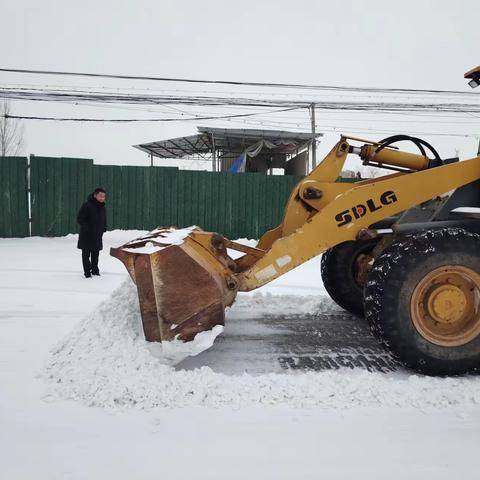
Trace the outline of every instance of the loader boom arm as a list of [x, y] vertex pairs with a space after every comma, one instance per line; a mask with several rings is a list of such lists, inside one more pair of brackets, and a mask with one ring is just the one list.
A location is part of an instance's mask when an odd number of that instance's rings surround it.
[[[251, 291], [271, 281], [339, 243], [359, 238], [360, 232], [373, 224], [480, 178], [480, 157], [428, 169], [429, 163], [427, 156], [407, 153], [392, 149], [382, 149], [375, 154], [375, 144], [369, 142], [360, 147], [351, 147], [347, 137], [343, 137], [321, 163], [295, 187], [287, 203], [282, 224], [274, 230], [267, 233], [259, 242], [258, 247], [267, 253], [257, 258], [237, 276], [239, 291]], [[379, 178], [362, 181], [354, 184], [334, 183], [345, 162], [348, 153], [358, 153], [364, 161], [382, 166], [387, 165], [410, 169]], [[244, 258], [243, 265], [248, 265], [249, 261]]]

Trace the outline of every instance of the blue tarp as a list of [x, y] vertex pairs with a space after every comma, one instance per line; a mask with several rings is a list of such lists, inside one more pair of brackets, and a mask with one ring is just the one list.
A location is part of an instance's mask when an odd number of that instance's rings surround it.
[[231, 172], [236, 173], [245, 172], [246, 158], [246, 152], [244, 152], [237, 158], [228, 171]]

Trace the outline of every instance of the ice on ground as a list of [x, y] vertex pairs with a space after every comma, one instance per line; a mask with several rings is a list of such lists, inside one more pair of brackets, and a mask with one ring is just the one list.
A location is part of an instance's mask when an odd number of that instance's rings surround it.
[[[217, 407], [224, 405], [237, 407], [281, 404], [300, 408], [317, 407], [332, 409], [344, 409], [356, 407], [384, 407], [411, 406], [419, 408], [457, 405], [466, 406], [480, 403], [480, 382], [475, 378], [429, 378], [408, 374], [387, 375], [362, 371], [335, 371], [271, 374], [253, 376], [246, 374], [233, 376], [217, 373], [206, 367], [193, 370], [177, 370], [152, 354], [148, 343], [144, 340], [136, 291], [132, 282], [128, 279], [92, 314], [83, 320], [52, 353], [46, 369], [49, 391], [55, 397], [76, 400], [86, 404], [112, 409], [122, 408], [149, 409], [160, 407], [179, 407], [207, 405]], [[249, 298], [245, 297], [235, 304], [229, 313], [247, 315], [253, 308], [257, 314], [272, 313], [272, 304], [281, 305], [284, 313], [290, 308], [292, 297], [254, 295]], [[316, 304], [305, 302], [305, 297], [300, 297], [293, 308], [297, 311], [301, 301], [310, 308], [322, 308], [323, 300]], [[209, 345], [217, 331], [199, 339], [199, 345]]]

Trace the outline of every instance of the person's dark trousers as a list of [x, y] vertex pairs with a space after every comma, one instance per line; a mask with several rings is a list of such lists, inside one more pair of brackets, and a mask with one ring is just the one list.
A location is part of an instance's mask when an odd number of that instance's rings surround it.
[[98, 263], [99, 255], [99, 251], [94, 251], [86, 249], [82, 249], [82, 260], [84, 272], [85, 276], [98, 275], [99, 273]]

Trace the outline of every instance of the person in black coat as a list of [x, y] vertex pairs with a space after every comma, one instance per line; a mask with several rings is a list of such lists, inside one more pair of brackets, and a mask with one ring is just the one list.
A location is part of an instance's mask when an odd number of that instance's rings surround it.
[[92, 275], [100, 275], [98, 266], [99, 252], [103, 247], [102, 237], [106, 229], [106, 216], [105, 205], [106, 193], [103, 188], [96, 188], [93, 193], [88, 196], [88, 200], [81, 206], [77, 216], [77, 220], [80, 226], [80, 230], [77, 247], [82, 250], [82, 260], [85, 278], [91, 278]]

